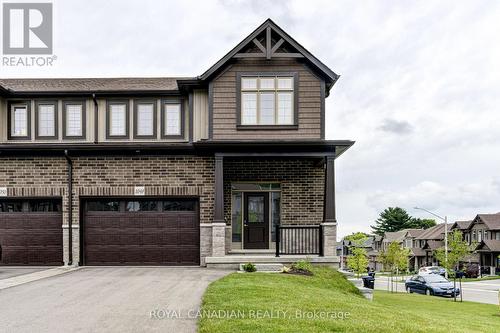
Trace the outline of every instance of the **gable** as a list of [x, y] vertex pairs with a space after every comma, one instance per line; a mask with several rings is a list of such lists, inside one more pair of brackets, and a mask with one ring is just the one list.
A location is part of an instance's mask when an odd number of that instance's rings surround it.
[[338, 79], [340, 77], [330, 69], [297, 42], [270, 19], [266, 21], [229, 52], [215, 64], [198, 78], [202, 80], [207, 80], [218, 74], [226, 65], [235, 59], [247, 58], [271, 60], [274, 59], [285, 59], [287, 58], [300, 59], [306, 63], [320, 76], [325, 80], [325, 87], [328, 92]]

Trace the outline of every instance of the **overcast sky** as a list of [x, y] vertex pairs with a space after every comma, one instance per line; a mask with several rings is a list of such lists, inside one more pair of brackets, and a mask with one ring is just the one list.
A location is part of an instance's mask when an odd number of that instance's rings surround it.
[[380, 211], [388, 206], [401, 206], [414, 216], [429, 217], [411, 208], [418, 205], [454, 219], [471, 219], [478, 213], [500, 212], [500, 1], [298, 1], [149, 1], [55, 0], [55, 18], [54, 53], [58, 58], [53, 68], [0, 68], [0, 77], [195, 76], [203, 72], [269, 17], [333, 70], [341, 76], [326, 103], [326, 139], [353, 139], [357, 143], [337, 160], [337, 214], [340, 236], [356, 231], [368, 231]]

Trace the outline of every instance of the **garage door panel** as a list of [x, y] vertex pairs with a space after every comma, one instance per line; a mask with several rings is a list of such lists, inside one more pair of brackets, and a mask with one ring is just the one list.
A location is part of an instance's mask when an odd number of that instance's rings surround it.
[[2, 258], [0, 265], [63, 265], [63, 243], [62, 220], [62, 214], [59, 209], [52, 211], [32, 211], [31, 206], [35, 201], [40, 202], [40, 201], [56, 203], [53, 207], [60, 206], [60, 199], [33, 199], [11, 198], [2, 200], [20, 202], [19, 206], [24, 208], [14, 211], [4, 212], [0, 211], [0, 243], [2, 246]]
[[[199, 265], [199, 220], [197, 211], [142, 211], [126, 211], [138, 206], [133, 204], [128, 205], [127, 202], [141, 200], [140, 199], [111, 199], [115, 201], [121, 201], [119, 211], [91, 212], [86, 212], [84, 216], [84, 249], [85, 263], [90, 265]], [[105, 205], [92, 203], [91, 207], [105, 207]], [[159, 202], [164, 199], [146, 199]]]

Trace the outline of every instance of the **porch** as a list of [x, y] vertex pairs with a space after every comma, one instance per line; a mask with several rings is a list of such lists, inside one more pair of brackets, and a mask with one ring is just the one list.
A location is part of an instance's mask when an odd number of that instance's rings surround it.
[[334, 174], [335, 147], [330, 146], [328, 151], [314, 152], [297, 152], [221, 153], [215, 154], [215, 183], [214, 222], [211, 226], [211, 253], [205, 257], [206, 267], [231, 268], [238, 268], [239, 264], [248, 262], [257, 263], [278, 263], [287, 264], [306, 259], [315, 264], [323, 264], [338, 267], [340, 260], [336, 253], [336, 232]]

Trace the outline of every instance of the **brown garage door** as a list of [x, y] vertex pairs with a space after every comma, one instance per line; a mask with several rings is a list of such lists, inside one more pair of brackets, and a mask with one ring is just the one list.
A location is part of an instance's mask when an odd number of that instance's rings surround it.
[[199, 232], [198, 201], [193, 199], [134, 199], [94, 199], [85, 201], [84, 230], [84, 264], [89, 265], [199, 265]]
[[43, 199], [31, 200], [5, 199], [0, 201], [0, 244], [2, 251], [1, 265], [63, 265], [63, 246], [62, 223], [61, 200], [49, 200]]

